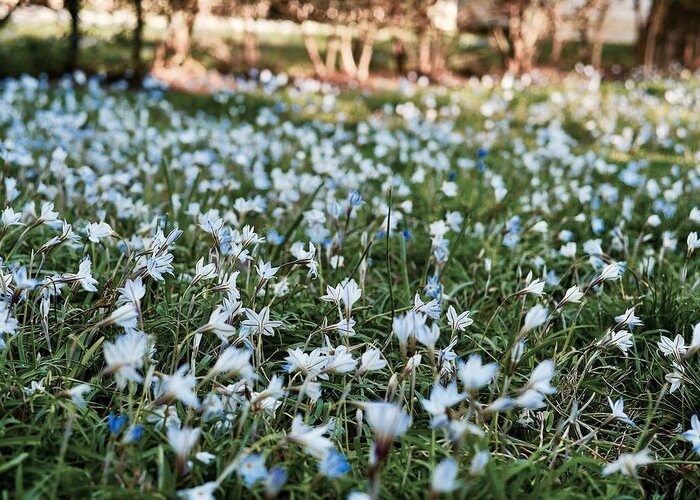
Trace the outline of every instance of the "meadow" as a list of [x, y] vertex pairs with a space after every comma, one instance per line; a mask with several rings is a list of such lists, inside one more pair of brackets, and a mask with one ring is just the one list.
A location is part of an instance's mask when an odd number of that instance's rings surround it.
[[175, 93], [149, 79], [141, 91], [76, 73], [54, 81], [25, 77], [0, 82], [0, 289], [0, 489], [3, 497], [264, 498], [570, 498], [693, 497], [698, 495], [700, 436], [699, 307], [700, 79], [688, 74], [605, 82], [590, 68], [582, 68], [557, 82], [528, 77], [472, 78], [459, 91], [401, 81], [393, 91], [350, 89], [265, 71], [237, 82], [237, 90], [208, 96]]

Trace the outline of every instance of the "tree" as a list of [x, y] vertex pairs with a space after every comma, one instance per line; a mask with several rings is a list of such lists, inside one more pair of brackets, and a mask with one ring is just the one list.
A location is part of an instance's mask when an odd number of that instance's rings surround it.
[[155, 68], [164, 68], [181, 66], [191, 59], [191, 46], [192, 32], [194, 24], [199, 8], [198, 0], [168, 0], [167, 13], [169, 18], [169, 22], [165, 40], [160, 45], [157, 50], [154, 65]]
[[143, 44], [144, 16], [144, 9], [143, 0], [131, 0], [133, 4], [135, 13], [136, 21], [133, 32], [132, 49], [132, 53], [131, 57], [132, 61], [132, 67], [136, 75], [139, 76], [143, 73], [143, 68], [141, 59], [141, 55]]
[[14, 12], [19, 8], [31, 5], [38, 5], [47, 6], [46, 2], [31, 0], [0, 0], [0, 29], [8, 25]]
[[[300, 24], [306, 50], [315, 72], [320, 77], [329, 77], [335, 75], [338, 70], [337, 65], [339, 60], [341, 72], [347, 77], [364, 81], [369, 77], [369, 70], [377, 31], [387, 20], [387, 7], [390, 2], [383, 0], [356, 0], [352, 1], [332, 0], [292, 0], [279, 7], [284, 15]], [[325, 61], [311, 28], [312, 21], [330, 25], [333, 29], [333, 33], [326, 43], [326, 54]], [[354, 42], [358, 41], [359, 51], [355, 51]]]
[[572, 20], [579, 31], [580, 37], [583, 46], [582, 59], [590, 61], [591, 65], [597, 68], [601, 67], [604, 40], [603, 25], [608, 11], [611, 4], [611, 0], [586, 0], [582, 7], [576, 11]]
[[[255, 29], [255, 20], [267, 18], [273, 0], [218, 0], [211, 7], [212, 13], [222, 17], [238, 16], [244, 20], [243, 51], [243, 62], [248, 67], [254, 67], [259, 64], [260, 54], [258, 39]], [[227, 59], [230, 59], [230, 51], [226, 49], [228, 53]]]
[[700, 20], [700, 3], [695, 0], [653, 0], [648, 18], [646, 23], [641, 31], [639, 41], [643, 64], [645, 71], [649, 72], [655, 69], [666, 69], [673, 62], [681, 63], [684, 67], [695, 70], [700, 67]]
[[469, 2], [460, 14], [460, 26], [468, 31], [480, 31], [486, 29], [489, 33], [490, 43], [503, 55], [507, 69], [514, 73], [519, 74], [531, 71], [534, 65], [538, 47], [541, 41], [553, 32], [556, 27], [552, 24], [553, 6], [558, 0], [486, 0], [478, 2]]
[[80, 35], [79, 16], [81, 5], [80, 0], [65, 0], [64, 6], [68, 10], [71, 20], [71, 27], [69, 37], [69, 42], [68, 57], [66, 63], [66, 71], [74, 71], [78, 66]]
[[507, 64], [509, 71], [518, 74], [529, 72], [533, 69], [538, 46], [542, 39], [549, 33], [550, 29], [546, 0], [502, 0], [506, 9], [508, 21], [508, 32], [511, 43], [512, 51]]

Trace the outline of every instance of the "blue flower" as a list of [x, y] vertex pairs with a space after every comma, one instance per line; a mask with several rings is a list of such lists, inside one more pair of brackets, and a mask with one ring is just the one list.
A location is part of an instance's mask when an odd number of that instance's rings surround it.
[[517, 233], [513, 232], [508, 232], [503, 238], [503, 245], [509, 248], [513, 248], [516, 247], [520, 240], [520, 236]]
[[405, 228], [402, 232], [402, 234], [403, 238], [407, 241], [410, 241], [412, 238], [411, 233], [406, 229]]
[[449, 181], [453, 181], [455, 180], [457, 176], [455, 172], [450, 172], [449, 177], [448, 176]]
[[270, 498], [275, 497], [280, 491], [286, 482], [287, 480], [287, 473], [283, 468], [278, 466], [271, 469], [266, 479], [266, 483], [265, 487], [266, 495]]
[[594, 234], [598, 235], [602, 233], [605, 227], [605, 223], [604, 222], [601, 218], [597, 217], [593, 217], [591, 221], [591, 226], [594, 233]]
[[333, 448], [318, 465], [319, 472], [325, 476], [333, 479], [341, 477], [352, 469], [347, 460], [346, 456]]
[[430, 297], [437, 300], [440, 300], [442, 290], [442, 286], [438, 283], [439, 277], [437, 273], [432, 276], [428, 277], [428, 281], [424, 288], [425, 293]]
[[352, 189], [354, 190], [350, 190], [349, 194], [348, 199], [349, 202], [352, 207], [359, 207], [365, 204], [365, 203], [362, 199], [361, 195], [358, 190]]
[[477, 152], [477, 156], [479, 159], [483, 159], [484, 158], [488, 155], [488, 151], [486, 149], [480, 148], [479, 148]]
[[520, 232], [521, 228], [521, 218], [516, 215], [512, 217], [506, 222], [506, 227], [507, 231], [512, 232]]
[[247, 486], [251, 487], [257, 482], [266, 478], [268, 474], [264, 457], [258, 454], [250, 454], [242, 459], [238, 467], [238, 471]]
[[282, 244], [283, 243], [285, 239], [284, 235], [280, 235], [277, 231], [273, 229], [268, 232], [266, 237], [268, 242], [272, 245], [273, 245], [277, 246]]
[[135, 424], [130, 427], [126, 432], [122, 440], [124, 444], [132, 443], [133, 442], [138, 441], [141, 437], [143, 433], [143, 426], [140, 424]]
[[111, 412], [108, 417], [108, 424], [111, 434], [115, 435], [119, 433], [125, 424], [127, 419], [126, 415], [122, 415], [117, 417]]

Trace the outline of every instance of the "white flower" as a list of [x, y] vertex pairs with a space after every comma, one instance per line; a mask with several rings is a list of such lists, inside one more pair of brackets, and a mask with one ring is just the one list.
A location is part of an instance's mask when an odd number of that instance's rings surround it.
[[347, 373], [352, 371], [356, 368], [357, 362], [345, 346], [338, 346], [333, 354], [328, 356], [328, 359], [324, 368], [324, 372]]
[[615, 321], [617, 322], [619, 326], [627, 325], [631, 327], [639, 326], [643, 324], [639, 317], [636, 316], [634, 312], [634, 308], [629, 308], [621, 315], [615, 317]]
[[341, 284], [335, 286], [337, 287], [332, 287], [329, 285], [326, 286], [326, 294], [320, 297], [321, 300], [327, 302], [332, 302], [336, 304], [336, 306], [340, 307], [341, 295], [343, 291]]
[[127, 303], [115, 309], [112, 313], [102, 324], [104, 326], [112, 324], [116, 324], [119, 326], [126, 328], [137, 328], [138, 312], [132, 303]]
[[609, 331], [601, 341], [600, 345], [605, 347], [610, 346], [615, 346], [620, 349], [625, 356], [627, 356], [627, 352], [634, 344], [633, 336], [632, 333], [626, 330], [618, 330], [616, 331]]
[[213, 332], [223, 340], [226, 340], [236, 332], [236, 328], [226, 322], [230, 319], [230, 313], [221, 307], [216, 307], [211, 313], [208, 322], [197, 330], [201, 333]]
[[278, 328], [283, 325], [283, 322], [270, 320], [270, 312], [269, 307], [265, 307], [258, 313], [251, 309], [245, 309], [245, 313], [248, 318], [242, 322], [242, 326], [249, 328], [255, 332], [268, 336], [273, 336], [275, 332], [274, 328]]
[[115, 234], [110, 225], [103, 221], [96, 223], [91, 223], [87, 225], [86, 230], [88, 238], [91, 242], [98, 243], [100, 242], [100, 240], [110, 236], [114, 236]]
[[352, 309], [354, 304], [361, 298], [362, 293], [355, 280], [351, 279], [343, 285], [339, 295], [340, 300], [345, 308], [345, 317], [348, 318], [351, 316]]
[[157, 398], [156, 403], [158, 405], [171, 402], [176, 399], [188, 406], [198, 409], [200, 405], [199, 401], [194, 391], [197, 382], [195, 377], [191, 374], [185, 375], [188, 370], [188, 365], [183, 365], [172, 375], [162, 375], [160, 382], [156, 387]]
[[495, 376], [499, 367], [497, 363], [493, 362], [483, 365], [481, 356], [477, 354], [471, 354], [466, 362], [458, 362], [458, 374], [466, 391], [476, 391], [488, 385]]
[[53, 211], [54, 206], [53, 202], [46, 202], [42, 204], [41, 213], [37, 222], [40, 223], [52, 223], [58, 221], [59, 213]]
[[526, 287], [517, 292], [517, 295], [531, 294], [540, 297], [543, 295], [544, 291], [545, 282], [538, 278], [533, 281], [529, 283]]
[[395, 317], [392, 324], [392, 331], [399, 341], [401, 347], [404, 349], [410, 337], [416, 337], [419, 331], [429, 328], [426, 325], [427, 318], [425, 314], [414, 311], [408, 311], [406, 314]]
[[215, 481], [210, 481], [199, 486], [187, 489], [179, 490], [177, 492], [178, 497], [188, 500], [216, 500], [214, 493], [219, 487], [219, 483]]
[[97, 292], [96, 286], [99, 282], [91, 276], [91, 262], [89, 258], [86, 258], [80, 263], [78, 273], [68, 273], [63, 275], [62, 279], [68, 282], [79, 282], [83, 289], [90, 292]]
[[74, 403], [81, 408], [85, 406], [84, 395], [93, 389], [87, 384], [80, 384], [68, 390], [68, 394]]
[[425, 328], [421, 329], [416, 332], [416, 340], [421, 344], [428, 348], [432, 352], [438, 340], [440, 335], [440, 331], [439, 327], [437, 323], [433, 323], [432, 328]]
[[695, 453], [700, 453], [700, 420], [697, 415], [693, 415], [691, 419], [691, 429], [683, 432], [682, 437], [687, 440], [692, 444]]
[[358, 370], [358, 374], [362, 374], [369, 371], [374, 371], [381, 370], [386, 367], [387, 363], [382, 357], [381, 351], [379, 349], [369, 348], [362, 354], [361, 359], [360, 366]]
[[192, 286], [202, 280], [208, 280], [213, 278], [217, 276], [216, 265], [215, 263], [204, 264], [204, 259], [200, 258], [197, 262], [195, 266], [195, 275], [192, 281]]
[[409, 358], [404, 369], [404, 376], [407, 376], [415, 370], [421, 364], [422, 358], [422, 354], [415, 354]]
[[366, 415], [367, 421], [374, 434], [375, 442], [375, 451], [374, 455], [377, 460], [382, 459], [388, 452], [392, 442], [406, 433], [412, 422], [411, 416], [401, 407], [392, 403], [382, 402], [373, 402], [366, 405]]
[[693, 330], [691, 343], [687, 346], [688, 350], [687, 355], [689, 356], [697, 352], [700, 348], [700, 322], [694, 325]]
[[484, 470], [490, 459], [490, 453], [487, 451], [480, 451], [473, 457], [469, 472], [470, 476], [476, 476], [480, 474]]
[[447, 313], [447, 317], [448, 323], [452, 329], [453, 332], [457, 330], [463, 331], [474, 322], [470, 317], [471, 311], [465, 311], [457, 315], [455, 308], [451, 305], [449, 305]]
[[245, 379], [252, 379], [255, 375], [253, 367], [250, 362], [251, 351], [236, 348], [232, 346], [223, 351], [219, 356], [214, 366], [211, 370], [212, 374], [226, 373], [230, 376], [237, 375]]
[[611, 415], [616, 418], [630, 425], [635, 426], [634, 423], [624, 411], [624, 402], [621, 397], [613, 403], [612, 399], [608, 396], [608, 401], [611, 408]]
[[261, 280], [268, 280], [275, 276], [280, 267], [272, 267], [271, 262], [265, 262], [261, 259], [259, 259], [258, 263], [255, 267], [256, 271], [259, 276]]
[[649, 455], [649, 450], [646, 449], [636, 453], [622, 453], [616, 461], [605, 466], [602, 471], [603, 476], [605, 476], [618, 472], [631, 477], [638, 478], [637, 473], [637, 468], [655, 462]]
[[517, 406], [528, 409], [537, 409], [541, 408], [545, 406], [545, 397], [542, 393], [532, 389], [527, 389], [519, 395], [513, 403], [516, 407]]
[[576, 243], [572, 242], [568, 242], [560, 247], [559, 253], [564, 257], [572, 259], [576, 256], [577, 247]]
[[571, 286], [573, 287], [568, 288], [563, 297], [557, 306], [557, 309], [560, 308], [566, 304], [571, 303], [580, 303], [583, 297], [584, 297], [584, 293], [580, 291], [579, 287], [576, 285]]
[[665, 356], [674, 356], [677, 360], [687, 353], [687, 349], [684, 344], [684, 340], [681, 335], [677, 334], [673, 340], [665, 336], [661, 336], [660, 341], [657, 343], [658, 347]]
[[457, 190], [457, 185], [455, 182], [449, 181], [443, 181], [442, 185], [440, 189], [445, 195], [446, 196], [451, 198], [456, 196], [458, 191]]
[[538, 327], [543, 324], [546, 320], [548, 315], [547, 309], [539, 304], [528, 310], [525, 316], [524, 324], [521, 329], [521, 335], [526, 333]]
[[119, 389], [123, 389], [129, 380], [138, 383], [142, 382], [142, 377], [139, 371], [143, 365], [145, 355], [148, 347], [147, 336], [141, 332], [135, 331], [131, 331], [119, 337], [113, 342], [106, 342], [103, 348], [106, 365], [105, 373], [110, 373], [114, 375]]
[[439, 302], [435, 298], [425, 304], [421, 299], [417, 292], [414, 297], [414, 302], [413, 311], [419, 312], [425, 314], [432, 319], [435, 320], [439, 319], [441, 314], [441, 307]]
[[675, 362], [673, 362], [672, 365], [674, 369], [672, 372], [665, 375], [665, 380], [671, 384], [670, 389], [670, 393], [674, 392], [681, 386], [684, 380], [685, 367]]
[[622, 267], [616, 262], [612, 262], [604, 267], [599, 276], [594, 280], [593, 284], [597, 284], [601, 283], [605, 281], [614, 281], [620, 279], [622, 275]]
[[302, 445], [306, 453], [320, 460], [324, 458], [333, 447], [332, 441], [323, 435], [328, 432], [328, 427], [324, 425], [317, 427], [312, 427], [304, 423], [302, 416], [298, 414], [293, 420], [291, 430], [287, 435], [287, 439], [292, 442]]
[[287, 349], [288, 356], [284, 359], [287, 361], [287, 371], [291, 373], [298, 371], [306, 375], [311, 379], [319, 377], [328, 379], [327, 375], [322, 373], [328, 361], [328, 358], [322, 349], [315, 349], [310, 353], [305, 353], [299, 348]]
[[167, 434], [168, 442], [176, 455], [184, 456], [188, 455], [192, 448], [194, 447], [200, 436], [201, 432], [201, 428], [190, 428], [184, 427], [180, 429], [173, 427], [168, 427]]
[[137, 310], [140, 310], [140, 301], [145, 296], [146, 288], [141, 277], [139, 276], [133, 280], [129, 279], [126, 280], [123, 287], [118, 289], [120, 296], [117, 302], [119, 304], [132, 303]]
[[425, 410], [433, 416], [433, 427], [447, 422], [446, 413], [448, 409], [466, 399], [467, 395], [458, 391], [456, 383], [454, 382], [446, 386], [436, 383], [434, 385], [429, 399], [419, 399]]
[[688, 234], [687, 239], [688, 254], [690, 254], [695, 250], [699, 248], [700, 248], [700, 240], [698, 237], [698, 233], [696, 232], [692, 232]]
[[556, 393], [556, 389], [551, 384], [551, 380], [554, 376], [556, 374], [554, 361], [549, 360], [544, 360], [538, 364], [538, 366], [534, 369], [526, 386], [526, 389], [533, 390], [543, 394], [552, 394]]
[[22, 214], [21, 212], [17, 213], [14, 211], [12, 207], [7, 207], [3, 210], [1, 218], [3, 226], [8, 227], [16, 225], [22, 225], [22, 223], [20, 222]]
[[458, 468], [457, 462], [451, 458], [446, 458], [437, 465], [433, 471], [431, 481], [431, 490], [436, 493], [447, 493], [453, 491], [459, 487], [459, 481], [457, 480]]

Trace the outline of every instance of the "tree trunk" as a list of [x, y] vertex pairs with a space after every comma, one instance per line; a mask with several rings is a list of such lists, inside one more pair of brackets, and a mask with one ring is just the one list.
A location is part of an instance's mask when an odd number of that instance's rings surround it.
[[343, 72], [350, 78], [356, 78], [358, 70], [354, 57], [352, 43], [352, 34], [350, 29], [346, 27], [341, 32], [340, 46], [341, 64]]
[[400, 37], [395, 35], [394, 38], [392, 49], [396, 67], [396, 70], [399, 75], [404, 75], [406, 71], [406, 52], [404, 44]]
[[165, 41], [159, 46], [154, 63], [154, 67], [170, 67], [183, 65], [191, 56], [191, 41], [193, 28], [198, 10], [198, 0], [185, 0], [174, 5], [173, 6], [174, 11], [170, 19]]
[[430, 74], [432, 68], [431, 59], [431, 35], [430, 31], [426, 26], [420, 30], [419, 37], [418, 62], [418, 69], [421, 74]]
[[133, 34], [132, 57], [132, 66], [134, 73], [138, 76], [142, 75], [143, 69], [141, 60], [141, 56], [143, 41], [143, 30], [144, 26], [143, 11], [143, 0], [134, 0], [135, 13], [136, 17], [136, 23]]
[[431, 77], [437, 80], [443, 77], [447, 69], [444, 50], [444, 46], [441, 32], [434, 32], [431, 48]]
[[514, 3], [509, 6], [508, 23], [509, 34], [512, 46], [512, 56], [508, 62], [508, 70], [513, 73], [518, 74], [526, 72], [529, 65], [523, 39], [522, 26], [523, 6], [519, 3]]
[[80, 0], [66, 0], [66, 7], [69, 12], [71, 19], [71, 28], [69, 38], [69, 45], [68, 58], [66, 66], [66, 71], [72, 71], [76, 69], [78, 65], [79, 49], [80, 40], [79, 23]]
[[591, 65], [596, 68], [601, 68], [602, 62], [602, 55], [604, 44], [604, 40], [603, 25], [610, 6], [610, 0], [604, 0], [598, 4], [596, 21], [593, 25], [593, 40], [591, 54]]
[[313, 66], [315, 74], [319, 77], [323, 77], [326, 76], [326, 69], [323, 63], [315, 38], [304, 29], [304, 26], [302, 22], [302, 34], [306, 50], [309, 58]]
[[245, 26], [243, 43], [244, 45], [244, 62], [249, 67], [255, 67], [258, 65], [260, 57], [257, 35], [255, 31], [255, 21], [250, 17], [245, 18]]
[[651, 12], [646, 27], [644, 35], [641, 40], [644, 70], [648, 72], [654, 69], [667, 69], [672, 62], [682, 63], [689, 69], [696, 69], [700, 56], [700, 31], [697, 27], [700, 23], [700, 2], [688, 0], [655, 0], [652, 5]]
[[551, 26], [551, 41], [552, 45], [550, 59], [551, 64], [555, 66], [558, 65], [561, 59], [561, 54], [563, 46], [563, 41], [560, 28], [562, 25], [562, 14], [557, 4], [552, 4], [548, 6], [549, 15]]
[[376, 32], [376, 27], [370, 27], [365, 33], [363, 41], [362, 48], [357, 66], [357, 76], [359, 80], [363, 82], [368, 79]]
[[665, 0], [654, 0], [649, 16], [644, 45], [644, 53], [643, 64], [644, 70], [647, 74], [654, 68], [655, 56], [657, 48], [657, 39], [666, 14], [667, 5]]
[[336, 72], [336, 68], [339, 48], [340, 48], [340, 41], [337, 33], [334, 33], [327, 42], [326, 49], [325, 68], [327, 75], [332, 75]]

